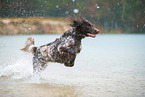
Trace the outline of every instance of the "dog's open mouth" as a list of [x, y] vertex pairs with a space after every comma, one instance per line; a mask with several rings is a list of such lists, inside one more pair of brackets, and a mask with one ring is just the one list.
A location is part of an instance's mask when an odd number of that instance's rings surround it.
[[92, 37], [96, 37], [96, 34], [87, 33], [87, 35]]

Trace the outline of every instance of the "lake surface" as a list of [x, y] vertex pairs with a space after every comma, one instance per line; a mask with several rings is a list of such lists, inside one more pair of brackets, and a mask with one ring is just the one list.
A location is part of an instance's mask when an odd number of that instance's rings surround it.
[[29, 36], [34, 37], [36, 46], [42, 45], [52, 41], [56, 38], [60, 37], [60, 35], [27, 35], [5, 36], [0, 36], [0, 97], [145, 97], [145, 34], [134, 35], [136, 34], [130, 35], [131, 34], [110, 35], [104, 34], [106, 35], [99, 35], [95, 38], [86, 38], [82, 40], [82, 49], [81, 53], [77, 55], [75, 62], [75, 66], [71, 68], [66, 67], [62, 64], [56, 63], [49, 63], [46, 69], [41, 73], [33, 76], [32, 61], [32, 55], [21, 51], [19, 50], [24, 47], [24, 43]]

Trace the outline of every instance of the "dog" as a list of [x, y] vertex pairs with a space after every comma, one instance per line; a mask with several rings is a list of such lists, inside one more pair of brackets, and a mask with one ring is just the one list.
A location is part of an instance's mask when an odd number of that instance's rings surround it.
[[33, 71], [36, 72], [36, 71], [39, 72], [45, 69], [47, 65], [47, 62], [54, 62], [61, 63], [68, 67], [73, 67], [74, 65], [75, 59], [77, 54], [80, 53], [81, 49], [81, 40], [85, 38], [86, 37], [96, 37], [96, 33], [97, 35], [99, 32], [99, 30], [93, 26], [93, 24], [86, 19], [80, 16], [78, 18], [76, 17], [71, 18], [71, 25], [70, 23], [71, 28], [67, 31], [54, 41], [52, 42], [38, 47], [34, 46], [34, 38], [30, 37], [27, 40], [25, 44], [25, 46], [22, 50], [26, 52], [29, 52], [33, 54]]

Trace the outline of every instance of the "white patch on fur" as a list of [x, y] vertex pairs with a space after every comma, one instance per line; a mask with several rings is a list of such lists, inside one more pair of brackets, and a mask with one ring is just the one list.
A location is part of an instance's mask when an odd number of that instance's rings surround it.
[[20, 49], [26, 52], [28, 52], [31, 53], [29, 52], [33, 53], [34, 43], [34, 38], [31, 37], [27, 38], [27, 39], [25, 43], [25, 47], [22, 49]]

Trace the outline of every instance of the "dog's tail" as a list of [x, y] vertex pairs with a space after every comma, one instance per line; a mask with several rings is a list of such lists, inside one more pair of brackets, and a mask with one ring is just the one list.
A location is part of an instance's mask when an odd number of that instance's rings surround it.
[[21, 49], [20, 50], [31, 53], [34, 53], [37, 47], [34, 46], [34, 38], [30, 37], [28, 37], [25, 43], [25, 47]]

